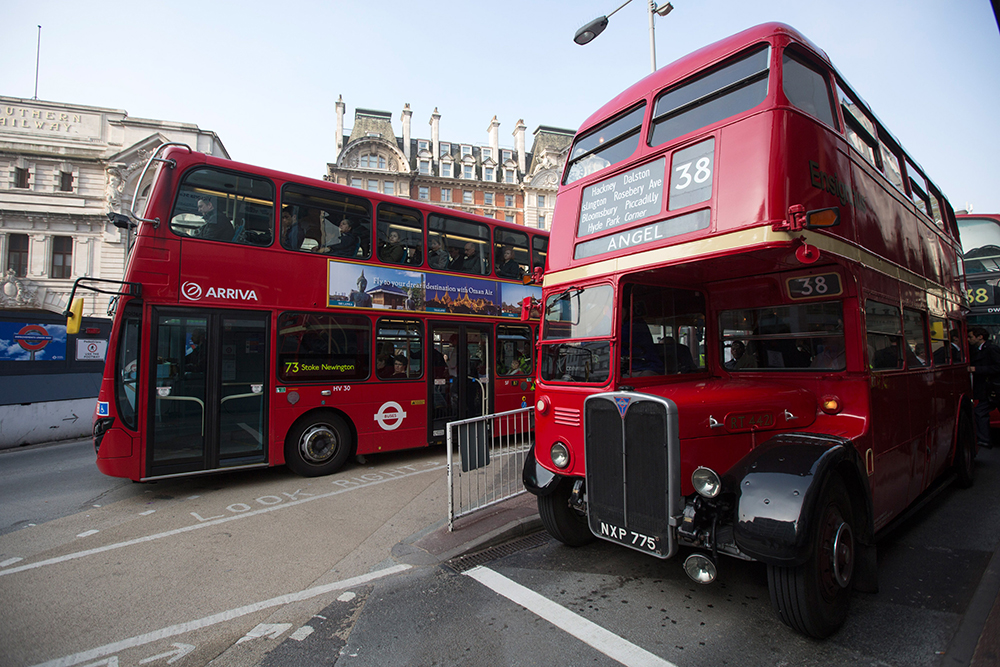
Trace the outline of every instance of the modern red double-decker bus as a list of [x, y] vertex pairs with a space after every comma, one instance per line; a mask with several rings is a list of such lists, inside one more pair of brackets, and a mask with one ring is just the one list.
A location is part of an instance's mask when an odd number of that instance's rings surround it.
[[307, 477], [334, 472], [352, 456], [444, 443], [446, 422], [532, 405], [535, 323], [521, 321], [521, 300], [541, 293], [540, 287], [529, 283], [545, 264], [548, 232], [448, 209], [246, 165], [197, 153], [185, 146], [167, 145], [153, 156], [135, 192], [148, 190], [135, 219], [113, 213], [117, 225], [135, 229], [115, 313], [105, 372], [95, 414], [93, 437], [101, 472], [142, 481], [180, 475], [284, 464]]
[[766, 563], [772, 605], [785, 623], [808, 636], [826, 637], [842, 626], [852, 589], [876, 590], [876, 540], [905, 512], [953, 476], [970, 485], [975, 450], [965, 354], [960, 249], [955, 214], [939, 190], [833, 67], [825, 53], [789, 26], [767, 23], [717, 42], [655, 72], [615, 97], [582, 125], [572, 144], [557, 198], [542, 294], [534, 455], [523, 471], [547, 531], [568, 545], [581, 545], [597, 537], [665, 559], [688, 550], [683, 569], [698, 582], [714, 580], [720, 554]]

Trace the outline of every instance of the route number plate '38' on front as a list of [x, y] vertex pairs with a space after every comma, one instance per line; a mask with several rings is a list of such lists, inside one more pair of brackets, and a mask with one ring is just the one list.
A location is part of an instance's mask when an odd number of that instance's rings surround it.
[[673, 521], [681, 513], [679, 447], [676, 405], [668, 399], [632, 392], [613, 392], [593, 395], [586, 400], [584, 412], [586, 480], [586, 491], [589, 527], [596, 536], [660, 558], [672, 557], [677, 549]]

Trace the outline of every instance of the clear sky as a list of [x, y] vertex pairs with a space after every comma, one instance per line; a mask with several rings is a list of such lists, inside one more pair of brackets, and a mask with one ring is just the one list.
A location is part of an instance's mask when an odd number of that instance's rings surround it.
[[[430, 138], [429, 118], [436, 107], [441, 114], [441, 137], [447, 141], [488, 144], [487, 128], [495, 115], [500, 122], [500, 144], [512, 148], [515, 123], [522, 118], [530, 135], [540, 124], [573, 129], [614, 95], [650, 72], [648, 26], [645, 0], [635, 0], [611, 17], [607, 30], [589, 45], [579, 47], [571, 40], [578, 27], [617, 8], [623, 0], [395, 1], [287, 0], [283, 2], [191, 0], [129, 2], [109, 0], [73, 1], [6, 2], [0, 11], [1, 95], [28, 98], [34, 97], [37, 25], [42, 24], [38, 99], [127, 110], [130, 116], [192, 123], [217, 133], [234, 159], [319, 178], [335, 157], [335, 102], [341, 94], [347, 106], [345, 126], [350, 128], [356, 107], [392, 112], [396, 134], [401, 134], [400, 112], [407, 102], [413, 111], [412, 136]], [[838, 0], [832, 3], [797, 0], [673, 0], [674, 12], [656, 20], [656, 60], [660, 67], [702, 46], [761, 22], [782, 21], [798, 29], [826, 52], [836, 67], [959, 210], [973, 205], [975, 212], [1000, 212], [1000, 34], [989, 0]]]

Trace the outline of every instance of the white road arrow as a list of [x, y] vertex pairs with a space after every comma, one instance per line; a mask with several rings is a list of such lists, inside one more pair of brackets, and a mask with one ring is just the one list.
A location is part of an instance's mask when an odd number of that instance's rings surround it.
[[119, 667], [119, 662], [117, 656], [112, 656], [99, 662], [89, 663], [81, 667]]
[[259, 624], [246, 635], [237, 641], [237, 644], [253, 639], [265, 637], [265, 638], [276, 639], [283, 633], [291, 628], [293, 624], [287, 623], [280, 624]]
[[172, 664], [194, 650], [196, 646], [180, 643], [173, 643], [172, 646], [176, 648], [171, 651], [146, 658], [140, 661], [141, 665], [165, 658], [169, 658], [166, 663]]

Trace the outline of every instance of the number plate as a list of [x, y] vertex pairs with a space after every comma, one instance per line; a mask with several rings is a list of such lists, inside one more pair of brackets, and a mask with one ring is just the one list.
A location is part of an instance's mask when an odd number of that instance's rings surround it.
[[725, 419], [725, 425], [727, 430], [731, 432], [737, 432], [764, 429], [769, 429], [775, 427], [775, 417], [773, 413], [767, 412], [753, 412], [749, 413], [732, 413], [727, 415]]
[[825, 298], [839, 295], [843, 292], [839, 275], [835, 273], [801, 276], [793, 278], [789, 278], [786, 282], [789, 299], [802, 299]]
[[663, 552], [661, 548], [661, 542], [659, 538], [607, 523], [599, 520], [599, 528], [598, 537], [624, 545], [645, 552], [663, 557]]

